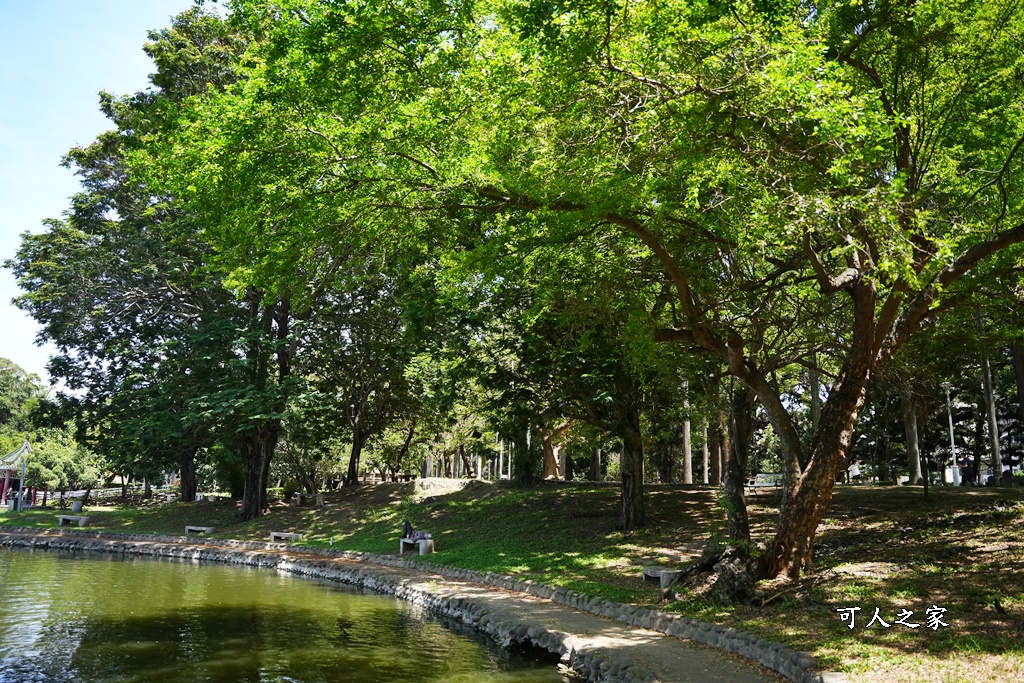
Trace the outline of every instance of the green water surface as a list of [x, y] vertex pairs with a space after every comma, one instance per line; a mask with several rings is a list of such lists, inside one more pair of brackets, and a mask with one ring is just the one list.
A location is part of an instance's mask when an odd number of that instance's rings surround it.
[[417, 608], [389, 597], [266, 570], [87, 554], [0, 550], [0, 683], [31, 681], [256, 681], [437, 682], [466, 683], [559, 683], [564, 680], [554, 665], [511, 654], [471, 632], [445, 623]]

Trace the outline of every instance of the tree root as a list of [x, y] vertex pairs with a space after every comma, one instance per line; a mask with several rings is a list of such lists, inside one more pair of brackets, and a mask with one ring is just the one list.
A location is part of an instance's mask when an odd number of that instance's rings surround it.
[[684, 582], [703, 585], [702, 593], [710, 600], [724, 604], [742, 604], [761, 605], [764, 599], [764, 593], [756, 587], [758, 565], [753, 546], [746, 544], [731, 546], [719, 546], [712, 543], [678, 576], [675, 583]]

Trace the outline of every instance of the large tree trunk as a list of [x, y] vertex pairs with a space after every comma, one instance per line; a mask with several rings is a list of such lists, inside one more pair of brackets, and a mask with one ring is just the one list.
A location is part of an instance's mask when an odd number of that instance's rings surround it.
[[842, 470], [859, 412], [863, 404], [866, 386], [872, 366], [870, 356], [857, 350], [856, 345], [854, 350], [822, 411], [821, 422], [811, 442], [811, 455], [806, 468], [784, 495], [783, 507], [775, 536], [768, 550], [761, 558], [761, 572], [763, 578], [774, 578], [781, 575], [793, 580], [798, 579], [802, 570], [810, 569], [815, 533], [828, 507], [836, 479]]
[[[251, 320], [259, 325], [259, 334], [249, 340], [246, 350], [247, 358], [253, 363], [250, 384], [258, 392], [266, 391], [271, 381], [272, 365], [276, 358], [276, 380], [280, 393], [265, 409], [276, 414], [282, 414], [287, 399], [282, 388], [291, 371], [291, 346], [285, 343], [290, 334], [290, 307], [287, 297], [282, 297], [272, 306], [263, 306], [263, 294], [250, 287], [246, 295]], [[256, 518], [269, 508], [266, 489], [271, 461], [280, 433], [280, 420], [267, 420], [252, 428], [241, 437], [239, 451], [243, 469], [244, 483], [242, 507], [239, 516], [242, 521]], [[272, 351], [270, 343], [272, 334], [276, 339], [276, 352]]]
[[260, 495], [260, 507], [262, 511], [267, 512], [270, 508], [267, 490], [267, 484], [269, 480], [271, 462], [273, 458], [273, 454], [275, 450], [279, 432], [279, 426], [274, 429], [273, 443], [266, 448], [262, 464]]
[[510, 464], [510, 468], [519, 483], [525, 486], [532, 486], [537, 483], [537, 472], [539, 463], [536, 452], [535, 441], [532, 437], [532, 429], [528, 427], [525, 430], [525, 440], [513, 440], [514, 446], [513, 458]]
[[710, 461], [710, 470], [709, 483], [714, 486], [719, 486], [722, 482], [722, 473], [721, 469], [722, 461], [721, 452], [722, 448], [721, 437], [721, 432], [718, 427], [717, 420], [709, 427], [708, 434]]
[[262, 474], [263, 470], [261, 460], [251, 448], [246, 448], [243, 456], [244, 478], [244, 490], [241, 509], [239, 515], [240, 521], [247, 521], [259, 517], [262, 513], [260, 490], [263, 488]]
[[909, 474], [909, 485], [914, 486], [922, 484], [922, 472], [920, 455], [917, 416], [912, 396], [908, 390], [904, 395], [902, 401], [904, 423], [906, 434]]
[[662, 440], [653, 447], [654, 459], [657, 464], [659, 482], [665, 484], [671, 483], [673, 474], [673, 457], [670, 443], [666, 440]]
[[358, 477], [358, 473], [364, 438], [362, 434], [356, 429], [353, 434], [349, 461], [346, 476], [343, 482], [345, 486], [354, 486], [359, 484]]
[[[876, 446], [875, 453], [875, 463], [880, 469], [880, 476], [882, 480], [891, 480], [897, 478], [891, 470], [890, 453], [890, 441], [887, 426], [883, 426], [883, 431], [879, 441], [880, 445]], [[879, 464], [878, 450], [881, 449], [881, 464]]]
[[[990, 451], [991, 457], [990, 464], [992, 471], [992, 486], [1000, 486], [1002, 469], [996, 399], [994, 385], [988, 353], [982, 348], [982, 363], [983, 385], [987, 420], [989, 432]], [[976, 321], [980, 333], [984, 335], [984, 322], [980, 310], [976, 310]]]
[[590, 461], [590, 467], [588, 475], [588, 479], [591, 481], [599, 481], [601, 478], [601, 449], [599, 446], [595, 446]]
[[626, 532], [646, 524], [646, 511], [643, 493], [644, 467], [644, 460], [642, 436], [640, 426], [639, 412], [632, 407], [625, 411], [620, 428], [623, 445], [620, 467], [622, 480], [621, 491], [621, 509], [619, 527]]
[[415, 433], [416, 424], [416, 420], [412, 420], [405, 440], [397, 455], [395, 468], [396, 470], [396, 474], [401, 473], [403, 469], [403, 461], [409, 450]]
[[179, 447], [179, 474], [180, 486], [179, 497], [182, 502], [194, 502], [196, 497], [198, 487], [195, 468], [195, 456], [199, 447], [189, 444], [184, 444]]
[[982, 361], [983, 383], [985, 396], [986, 414], [988, 428], [991, 459], [990, 464], [992, 471], [992, 486], [1000, 486], [1002, 469], [996, 399], [990, 364], [987, 354], [984, 354]]
[[302, 484], [307, 494], [314, 495], [318, 493], [318, 485], [316, 469], [315, 468], [311, 470], [302, 472]]
[[559, 456], [561, 449], [554, 444], [555, 440], [561, 438], [572, 425], [574, 420], [570, 419], [559, 425], [546, 425], [542, 440], [544, 464], [544, 479], [566, 479], [565, 470]]
[[475, 477], [473, 465], [470, 457], [467, 453], [463, 444], [460, 444], [458, 448], [459, 455], [462, 468], [461, 473], [463, 477], [471, 479]]
[[721, 408], [722, 399], [721, 380], [717, 375], [712, 379], [710, 388], [711, 396], [716, 404], [715, 412], [712, 419], [711, 430], [711, 485], [718, 486], [723, 483], [724, 467], [727, 456], [726, 452], [728, 448], [727, 422], [724, 412]]
[[554, 451], [553, 442], [555, 435], [553, 431], [545, 431], [542, 438], [543, 460], [543, 475], [544, 479], [560, 479], [560, 474], [557, 459]]
[[749, 453], [749, 447], [753, 432], [752, 410], [754, 403], [754, 396], [746, 387], [741, 387], [734, 393], [732, 405], [732, 417], [733, 435], [731, 440], [732, 446], [732, 456], [727, 460], [725, 468], [725, 495], [728, 502], [727, 511], [729, 537], [734, 541], [750, 542], [750, 530], [744, 491], [746, 471]]
[[240, 445], [240, 454], [244, 470], [244, 488], [242, 504], [239, 519], [243, 521], [254, 519], [264, 513], [266, 497], [266, 464], [272, 456], [279, 435], [279, 423], [273, 421], [262, 424], [243, 436]]

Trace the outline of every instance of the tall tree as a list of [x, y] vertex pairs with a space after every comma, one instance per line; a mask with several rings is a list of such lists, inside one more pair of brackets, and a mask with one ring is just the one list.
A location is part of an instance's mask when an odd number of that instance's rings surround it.
[[39, 377], [26, 371], [6, 358], [0, 358], [0, 432], [11, 434], [28, 431], [31, 427], [30, 415], [33, 408], [46, 394]]
[[[1005, 107], [1018, 101], [1021, 91], [1007, 80], [1021, 59], [1012, 39], [1023, 17], [1016, 4], [972, 4], [949, 10], [939, 4], [818, 5], [812, 18], [744, 16], [742, 29], [732, 14], [685, 24], [681, 16], [705, 10], [679, 7], [672, 20], [656, 3], [561, 7], [533, 2], [520, 24], [533, 41], [516, 59], [524, 78], [552, 85], [520, 98], [507, 127], [499, 129], [497, 147], [514, 160], [530, 159], [530, 167], [507, 165], [501, 188], [487, 195], [515, 210], [537, 212], [550, 221], [603, 222], [622, 227], [657, 255], [677, 291], [677, 326], [658, 335], [718, 357], [758, 398], [782, 441], [788, 484], [778, 531], [764, 559], [763, 574], [797, 576], [810, 557], [815, 530], [827, 505], [872, 373], [955, 298], [967, 275], [984, 276], [983, 260], [1024, 240], [1018, 198], [1006, 188], [1017, 187], [1021, 121]], [[841, 368], [806, 451], [792, 417], [770, 380], [773, 370], [807, 353], [809, 340], [799, 333], [824, 317], [842, 323]], [[986, 167], [989, 176], [956, 171]]]
[[[203, 223], [184, 211], [172, 200], [130, 174], [126, 159], [146, 137], [162, 135], [182, 101], [221, 90], [237, 80], [235, 67], [248, 42], [219, 17], [195, 8], [176, 17], [168, 29], [151, 33], [146, 49], [157, 64], [153, 90], [120, 99], [101, 94], [101, 108], [116, 127], [88, 147], [71, 150], [65, 164], [75, 167], [83, 185], [64, 221], [50, 221], [43, 235], [25, 235], [17, 258], [9, 263], [25, 292], [18, 302], [43, 325], [42, 337], [55, 342], [60, 352], [51, 362], [51, 372], [84, 396], [69, 396], [66, 400], [80, 411], [82, 432], [124, 454], [143, 452], [162, 458], [171, 443], [181, 474], [183, 500], [195, 499], [194, 457], [200, 446], [210, 442], [215, 424], [231, 429], [249, 472], [242, 516], [249, 519], [265, 507], [265, 474], [276, 439], [281, 406], [280, 380], [289, 374], [289, 305], [286, 297], [268, 296], [250, 288], [237, 300], [216, 265]], [[277, 381], [271, 381], [270, 362], [277, 358]]]
[[[1013, 79], [1022, 65], [1017, 42], [1023, 12], [1014, 2], [944, 4], [936, 2], [833, 3], [774, 5], [770, 14], [739, 6], [605, 0], [553, 3], [537, 0], [373, 5], [280, 1], [245, 85], [182, 112], [180, 135], [150, 150], [165, 159], [164, 182], [213, 224], [243, 281], [265, 272], [277, 278], [314, 244], [355, 236], [427, 241], [451, 253], [496, 239], [510, 257], [523, 259], [543, 243], [560, 243], [566, 252], [588, 254], [613, 230], [656, 259], [673, 295], [650, 321], [657, 339], [712, 358], [757, 398], [780, 440], [786, 485], [782, 516], [760, 573], [795, 578], [810, 561], [814, 537], [846, 455], [869, 380], [896, 351], [983, 278], [999, 276], [998, 260], [1016, 260], [1024, 233], [1020, 207], [1021, 90]], [[838, 371], [810, 438], [804, 438], [775, 375], [815, 354], [828, 355]], [[253, 0], [233, 4], [239, 17], [261, 22], [270, 3]], [[629, 271], [630, 248], [619, 267], [644, 283], [650, 271]]]

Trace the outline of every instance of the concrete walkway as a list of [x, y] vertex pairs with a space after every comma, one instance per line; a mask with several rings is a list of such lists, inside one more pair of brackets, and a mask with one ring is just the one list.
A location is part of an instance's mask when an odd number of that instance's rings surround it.
[[0, 547], [28, 547], [170, 557], [265, 567], [356, 585], [391, 594], [463, 622], [491, 635], [504, 646], [525, 641], [561, 655], [562, 661], [587, 680], [607, 682], [658, 681], [665, 683], [776, 683], [788, 679], [744, 657], [722, 651], [563, 604], [558, 601], [441, 573], [396, 557], [350, 554], [344, 558], [284, 544], [233, 542], [214, 539], [132, 536], [82, 531], [9, 529], [0, 528]]
[[[619, 621], [560, 605], [552, 601], [467, 581], [453, 580], [427, 573], [407, 574], [403, 572], [405, 585], [422, 590], [430, 590], [440, 596], [466, 599], [480, 606], [495, 619], [517, 622], [521, 629], [567, 634], [574, 649], [602, 653], [605, 659], [597, 666], [615, 677], [617, 664], [632, 662], [664, 683], [766, 683], [787, 680], [779, 675], [747, 659], [649, 630], [632, 627]], [[381, 567], [390, 573], [394, 569]]]

